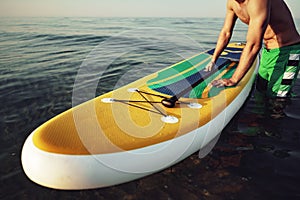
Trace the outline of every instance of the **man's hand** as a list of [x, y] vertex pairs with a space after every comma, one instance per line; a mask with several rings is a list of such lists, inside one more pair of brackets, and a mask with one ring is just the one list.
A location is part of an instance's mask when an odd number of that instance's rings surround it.
[[214, 68], [216, 64], [214, 63], [216, 62], [211, 61], [211, 62], [207, 64], [204, 70], [206, 72], [208, 72], [212, 70], [212, 68]]
[[231, 79], [218, 79], [220, 80], [215, 80], [211, 83], [214, 87], [218, 87], [219, 89], [219, 87], [228, 86], [233, 86], [237, 84], [237, 82], [236, 82]]

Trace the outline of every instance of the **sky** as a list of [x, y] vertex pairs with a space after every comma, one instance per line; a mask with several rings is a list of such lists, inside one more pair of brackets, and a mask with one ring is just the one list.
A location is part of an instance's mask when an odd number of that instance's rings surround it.
[[[66, 17], [224, 17], [225, 11], [226, 0], [0, 0], [0, 16], [25, 16]], [[300, 18], [300, 0], [285, 0], [291, 10], [294, 17], [296, 18]]]

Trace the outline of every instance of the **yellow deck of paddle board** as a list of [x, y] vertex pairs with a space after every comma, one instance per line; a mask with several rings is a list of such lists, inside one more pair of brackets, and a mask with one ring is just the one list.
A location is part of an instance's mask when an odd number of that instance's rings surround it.
[[[163, 142], [190, 132], [207, 123], [227, 107], [240, 92], [251, 78], [254, 68], [253, 66], [235, 88], [227, 88], [215, 97], [200, 99], [181, 99], [181, 101], [191, 101], [199, 103], [204, 106], [200, 109], [189, 108], [186, 104], [177, 104], [175, 108], [166, 108], [159, 104], [154, 104], [169, 115], [175, 116], [179, 119], [178, 123], [172, 124], [164, 123], [161, 119], [161, 115], [144, 110], [118, 102], [106, 103], [101, 100], [105, 98], [141, 100], [145, 100], [136, 92], [128, 92], [128, 88], [139, 88], [141, 91], [157, 93], [147, 87], [146, 82], [154, 77], [158, 74], [151, 75], [118, 89], [89, 101], [71, 109], [55, 117], [36, 129], [33, 136], [33, 143], [40, 149], [49, 152], [64, 154], [79, 155], [110, 153], [136, 149]], [[154, 101], [160, 101], [162, 98], [151, 96], [146, 97]], [[146, 108], [152, 109], [151, 104], [140, 103], [139, 105]]]

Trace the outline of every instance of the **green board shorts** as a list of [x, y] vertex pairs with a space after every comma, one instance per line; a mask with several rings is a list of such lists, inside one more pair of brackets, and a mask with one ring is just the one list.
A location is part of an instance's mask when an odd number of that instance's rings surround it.
[[257, 82], [257, 86], [258, 90], [266, 92], [267, 96], [272, 98], [281, 97], [287, 97], [291, 96], [291, 90], [297, 78], [299, 72], [300, 64], [299, 62], [300, 58], [300, 43], [297, 44], [269, 50], [263, 47], [259, 70], [258, 74], [259, 74]]

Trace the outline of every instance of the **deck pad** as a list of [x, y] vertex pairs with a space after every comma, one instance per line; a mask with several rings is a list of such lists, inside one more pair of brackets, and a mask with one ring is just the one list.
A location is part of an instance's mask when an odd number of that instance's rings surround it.
[[[200, 54], [170, 67], [158, 73], [156, 77], [146, 82], [149, 88], [163, 94], [173, 96], [180, 93], [185, 93], [182, 91], [188, 91], [181, 97], [192, 98], [206, 98], [214, 96], [218, 94], [222, 89], [218, 88], [210, 87], [209, 83], [215, 79], [226, 78], [231, 77], [235, 70], [237, 66], [237, 62], [234, 61], [240, 58], [241, 52], [241, 48], [227, 47], [224, 51], [222, 57], [218, 59], [216, 63], [217, 69], [216, 71], [211, 73], [204, 71], [205, 68], [210, 61], [213, 53], [214, 49]], [[203, 80], [198, 84], [199, 80]]]

